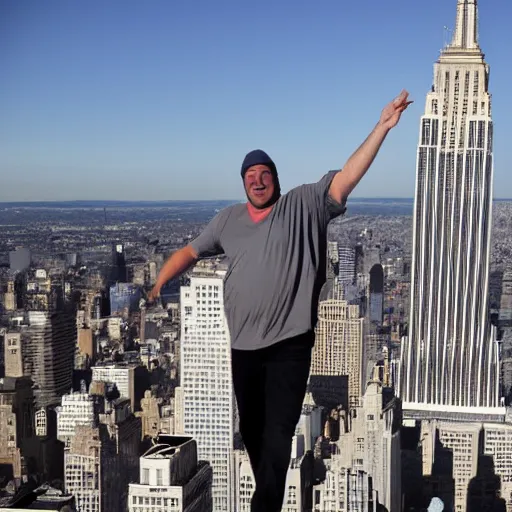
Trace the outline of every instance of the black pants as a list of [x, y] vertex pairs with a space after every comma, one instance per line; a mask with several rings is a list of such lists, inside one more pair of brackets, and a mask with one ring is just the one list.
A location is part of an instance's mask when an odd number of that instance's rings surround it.
[[249, 456], [256, 482], [256, 486], [251, 505], [251, 512], [280, 512], [283, 503], [287, 472], [290, 460], [292, 440], [300, 416], [311, 363], [311, 351], [314, 341], [314, 332], [304, 334], [255, 351], [232, 350], [232, 368], [234, 387], [240, 418], [240, 433]]

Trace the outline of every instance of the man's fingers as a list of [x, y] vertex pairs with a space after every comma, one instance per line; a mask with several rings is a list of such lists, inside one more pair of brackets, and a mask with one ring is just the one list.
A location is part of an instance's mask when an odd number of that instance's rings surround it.
[[409, 94], [407, 91], [403, 90], [400, 94], [394, 101], [393, 103], [395, 107], [399, 106], [405, 103], [407, 103], [407, 101]]
[[399, 104], [403, 102], [407, 99], [409, 93], [404, 89], [405, 90], [402, 90], [400, 94], [395, 98], [394, 102], [395, 104]]
[[397, 106], [397, 109], [401, 112], [402, 112], [407, 109], [409, 105], [413, 103], [413, 101], [409, 101], [407, 102]]

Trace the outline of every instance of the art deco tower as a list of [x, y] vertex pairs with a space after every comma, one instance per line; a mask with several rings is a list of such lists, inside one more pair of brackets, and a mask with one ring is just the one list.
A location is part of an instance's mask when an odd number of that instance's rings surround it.
[[413, 235], [413, 256], [409, 334], [402, 344], [400, 379], [400, 393], [404, 403], [404, 410], [422, 412], [419, 416], [439, 416], [439, 412], [463, 415], [476, 413], [488, 418], [500, 412], [498, 381], [498, 353], [495, 335], [488, 318], [488, 295], [493, 173], [491, 99], [488, 91], [489, 69], [478, 43], [477, 30], [477, 0], [458, 0], [456, 24], [451, 44], [444, 48], [434, 67], [434, 84], [426, 99], [425, 113], [421, 120], [418, 150]]

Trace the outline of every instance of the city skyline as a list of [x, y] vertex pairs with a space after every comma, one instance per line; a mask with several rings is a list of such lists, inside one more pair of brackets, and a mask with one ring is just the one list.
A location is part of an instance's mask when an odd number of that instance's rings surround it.
[[498, 348], [495, 329], [489, 324], [489, 280], [492, 221], [493, 149], [493, 127], [491, 101], [489, 90], [489, 68], [478, 42], [478, 8], [476, 0], [458, 0], [455, 30], [452, 41], [434, 65], [434, 85], [426, 100], [425, 113], [421, 121], [418, 149], [416, 195], [413, 225], [413, 249], [411, 281], [411, 299], [408, 334], [403, 343], [400, 382], [400, 395], [409, 414], [430, 418], [445, 414], [478, 414], [484, 417], [504, 416], [504, 409], [500, 408]]
[[[8, 177], [0, 194], [0, 200], [148, 199], [233, 199], [245, 197], [238, 171], [243, 155], [256, 146], [268, 150], [278, 164], [283, 190], [318, 179], [326, 170], [341, 166], [375, 124], [383, 106], [405, 86], [414, 100], [398, 131], [388, 138], [368, 177], [359, 186], [355, 197], [412, 197], [414, 188], [415, 133], [429, 76], [427, 65], [443, 45], [443, 25], [452, 26], [451, 2], [440, 0], [427, 4], [395, 0], [386, 4], [376, 3], [371, 10], [356, 4], [349, 12], [332, 0], [319, 7], [281, 2], [278, 7], [265, 2], [256, 8], [227, 1], [212, 6], [205, 3], [196, 13], [187, 5], [154, 1], [150, 10], [132, 2], [85, 5], [54, 1], [41, 6], [38, 2], [4, 2], [0, 8], [0, 20], [5, 50], [0, 56], [6, 79], [0, 105], [2, 112], [0, 172]], [[506, 65], [509, 32], [504, 21], [512, 15], [512, 5], [502, 1], [485, 4], [481, 30], [489, 58], [496, 65], [492, 74], [496, 125], [505, 125], [512, 112], [507, 93], [511, 70]], [[512, 182], [507, 171], [512, 163], [506, 149], [506, 134], [496, 131], [496, 189], [499, 197], [512, 197]], [[265, 80], [253, 78], [254, 70], [264, 69]]]

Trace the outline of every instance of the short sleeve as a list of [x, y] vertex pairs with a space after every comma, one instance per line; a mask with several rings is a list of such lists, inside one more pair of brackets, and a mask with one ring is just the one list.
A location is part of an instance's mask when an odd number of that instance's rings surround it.
[[220, 240], [220, 236], [225, 223], [226, 216], [224, 210], [220, 212], [212, 219], [199, 236], [194, 239], [190, 244], [200, 258], [210, 257], [222, 254], [224, 253]]
[[335, 176], [340, 171], [330, 171], [321, 178], [318, 182], [302, 186], [303, 201], [306, 201], [308, 208], [314, 209], [318, 211], [319, 217], [322, 223], [326, 225], [333, 219], [345, 213], [346, 209], [346, 201], [339, 203], [332, 198], [329, 194], [329, 190], [331, 183]]

